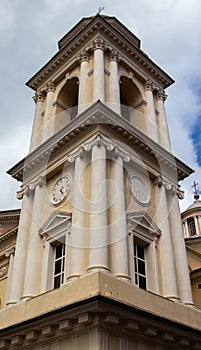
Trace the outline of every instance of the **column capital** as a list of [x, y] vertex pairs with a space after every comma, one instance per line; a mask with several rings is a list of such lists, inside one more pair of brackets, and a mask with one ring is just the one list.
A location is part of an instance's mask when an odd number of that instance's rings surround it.
[[145, 91], [153, 91], [154, 90], [154, 86], [153, 82], [149, 79], [147, 79], [144, 84], [144, 87]]
[[5, 257], [10, 258], [10, 256], [15, 254], [15, 248], [13, 248], [9, 249], [9, 250], [5, 252]]
[[36, 91], [35, 96], [34, 94], [33, 99], [35, 103], [42, 102], [44, 101], [44, 92], [39, 90], [40, 91]]
[[17, 190], [16, 197], [19, 201], [20, 200], [22, 199], [24, 195], [25, 195], [29, 196], [35, 189], [35, 185], [33, 184], [29, 184], [24, 187], [22, 187], [18, 192]]
[[155, 94], [156, 101], [157, 100], [162, 100], [163, 102], [167, 99], [167, 95], [165, 93], [163, 89], [158, 89]]
[[184, 197], [184, 191], [181, 190], [179, 186], [176, 185], [164, 180], [161, 176], [159, 176], [155, 179], [154, 184], [154, 185], [160, 187], [162, 186], [166, 189], [164, 190], [171, 191], [169, 192], [173, 195], [177, 195], [179, 199], [183, 199]]
[[104, 50], [105, 48], [105, 42], [101, 37], [97, 37], [93, 42], [92, 44], [92, 48], [93, 50], [100, 49]]
[[78, 60], [81, 62], [85, 61], [89, 62], [89, 55], [87, 51], [85, 50], [81, 51], [81, 52], [78, 57]]
[[113, 61], [118, 62], [119, 60], [119, 54], [116, 50], [112, 49], [109, 55], [109, 61]]
[[46, 93], [50, 92], [54, 92], [56, 88], [54, 82], [52, 81], [50, 81], [46, 84], [45, 89]]

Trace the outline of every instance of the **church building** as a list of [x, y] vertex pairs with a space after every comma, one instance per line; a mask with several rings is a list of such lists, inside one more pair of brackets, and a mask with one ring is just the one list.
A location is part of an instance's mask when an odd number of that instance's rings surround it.
[[29, 152], [27, 156], [12, 167], [8, 172], [21, 186], [16, 195], [21, 202], [21, 212], [0, 213], [0, 222], [6, 233], [0, 233], [0, 350], [4, 349], [57, 350], [134, 350], [201, 349], [201, 313], [194, 303], [192, 292], [178, 200], [183, 198], [184, 194], [178, 183], [194, 171], [172, 154], [165, 111], [166, 89], [175, 81], [150, 59], [142, 49], [140, 40], [115, 18], [98, 14], [96, 16], [82, 19], [58, 42], [58, 51], [26, 84], [34, 91], [35, 110]]

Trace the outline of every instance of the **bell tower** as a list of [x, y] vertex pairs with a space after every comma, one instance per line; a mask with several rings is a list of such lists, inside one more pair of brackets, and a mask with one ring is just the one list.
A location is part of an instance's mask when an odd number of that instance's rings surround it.
[[[152, 322], [142, 318], [139, 325], [134, 318], [135, 313], [125, 309], [129, 305], [146, 313], [154, 314], [154, 308], [158, 305], [156, 314], [162, 318], [175, 317], [174, 322], [188, 324], [179, 318], [180, 309], [193, 314], [193, 301], [178, 201], [184, 195], [177, 182], [192, 174], [192, 170], [172, 155], [164, 102], [167, 97], [165, 91], [174, 81], [140, 49], [140, 40], [115, 18], [99, 15], [83, 19], [58, 42], [58, 50], [54, 57], [27, 82], [28, 87], [34, 90], [35, 112], [29, 154], [8, 172], [22, 184], [17, 197], [22, 200], [22, 206], [15, 253], [9, 285], [10, 289], [6, 307], [23, 307], [34, 304], [41, 298], [41, 313], [46, 314], [65, 308], [72, 311], [67, 321], [52, 321], [51, 327], [38, 333], [65, 338], [61, 330], [71, 330], [69, 349], [132, 349], [136, 341], [130, 331], [139, 334], [138, 345], [142, 343], [148, 350], [150, 331], [154, 336], [153, 345], [157, 340], [161, 350], [166, 348], [160, 334], [166, 334], [146, 325]], [[81, 303], [91, 298], [98, 303], [94, 309], [92, 305], [84, 311], [77, 311]], [[82, 337], [82, 331], [86, 338], [86, 348], [73, 337]], [[169, 309], [179, 311], [174, 317], [167, 314]], [[112, 302], [112, 312], [105, 304]], [[120, 319], [117, 308], [125, 315]], [[84, 325], [89, 325], [85, 334]], [[50, 304], [45, 303], [49, 295]], [[170, 334], [172, 341], [177, 338]], [[116, 326], [120, 335], [116, 336]]]

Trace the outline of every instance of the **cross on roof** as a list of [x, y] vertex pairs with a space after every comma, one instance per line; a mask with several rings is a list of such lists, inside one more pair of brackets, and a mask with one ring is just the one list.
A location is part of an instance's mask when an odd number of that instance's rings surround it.
[[199, 184], [194, 181], [193, 185], [190, 187], [194, 188], [195, 191], [192, 193], [197, 194], [198, 190], [198, 186]]
[[105, 7], [99, 7], [97, 14], [99, 14], [103, 11]]

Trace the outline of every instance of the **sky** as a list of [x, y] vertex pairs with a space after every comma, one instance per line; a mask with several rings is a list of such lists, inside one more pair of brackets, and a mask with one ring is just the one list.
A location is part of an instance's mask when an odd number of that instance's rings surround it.
[[193, 201], [193, 192], [192, 185], [194, 181], [198, 182], [201, 191], [201, 66], [200, 62], [201, 52], [201, 0], [153, 0], [73, 0], [33, 0], [0, 0], [0, 128], [1, 132], [0, 143], [0, 210], [19, 208], [21, 204], [16, 198], [16, 193], [20, 188], [20, 183], [10, 177], [6, 172], [9, 169], [26, 155], [28, 151], [35, 105], [32, 97], [35, 93], [24, 84], [57, 52], [57, 43], [81, 18], [95, 15], [100, 7], [104, 7], [102, 14], [116, 17], [141, 40], [141, 48], [148, 54], [150, 58], [171, 76], [176, 82], [165, 91], [168, 96], [166, 103], [166, 110], [169, 127], [173, 154], [195, 170], [194, 174], [180, 183], [181, 189], [185, 191], [185, 198], [180, 202], [181, 212]]

